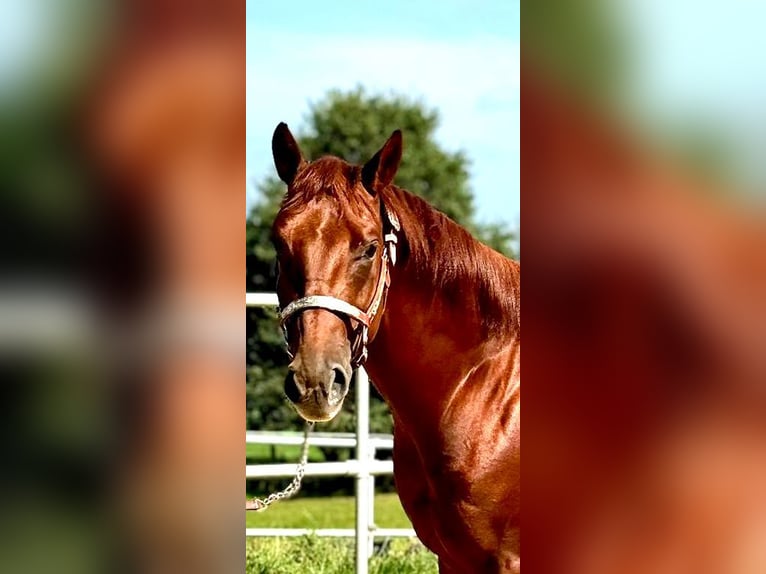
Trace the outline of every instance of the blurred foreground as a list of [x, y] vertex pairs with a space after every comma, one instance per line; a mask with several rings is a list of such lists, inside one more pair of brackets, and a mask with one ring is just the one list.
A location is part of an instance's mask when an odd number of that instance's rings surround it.
[[[605, 574], [710, 572], [755, 574], [766, 571], [766, 225], [762, 195], [737, 189], [738, 178], [721, 178], [681, 160], [650, 118], [634, 115], [609, 88], [618, 81], [610, 72], [630, 74], [629, 60], [612, 66], [618, 53], [608, 42], [593, 50], [598, 34], [576, 35], [588, 27], [580, 20], [592, 11], [608, 11], [598, 2], [579, 3], [571, 20], [557, 21], [571, 3], [541, 2], [551, 10], [522, 14], [522, 26], [536, 24], [522, 34], [526, 61], [522, 69], [522, 200], [525, 229], [525, 371], [524, 562], [536, 572]], [[569, 37], [540, 35], [546, 18], [571, 32]]]
[[245, 149], [244, 2], [135, 1], [128, 3], [70, 0], [59, 2], [13, 2], [0, 9], [3, 24], [0, 102], [0, 185], [3, 193], [0, 292], [0, 349], [2, 376], [0, 408], [0, 572], [51, 572], [219, 572], [243, 570], [244, 336], [243, 314]]

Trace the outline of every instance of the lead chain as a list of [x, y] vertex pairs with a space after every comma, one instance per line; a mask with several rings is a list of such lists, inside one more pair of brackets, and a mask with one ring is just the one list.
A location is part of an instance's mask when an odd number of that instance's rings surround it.
[[272, 493], [263, 499], [257, 497], [246, 501], [246, 510], [262, 511], [269, 507], [274, 502], [292, 497], [299, 491], [306, 467], [308, 459], [309, 445], [309, 431], [314, 427], [314, 422], [307, 422], [304, 429], [304, 438], [300, 460], [296, 471], [296, 475], [287, 487], [280, 491]]

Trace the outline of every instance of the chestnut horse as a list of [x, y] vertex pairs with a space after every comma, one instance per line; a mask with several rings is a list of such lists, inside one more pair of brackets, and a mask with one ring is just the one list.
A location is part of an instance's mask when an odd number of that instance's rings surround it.
[[286, 124], [278, 124], [271, 145], [278, 174], [289, 187], [272, 229], [279, 267], [278, 291], [282, 322], [291, 356], [284, 390], [302, 417], [311, 421], [328, 421], [341, 409], [354, 368], [364, 362], [372, 380], [390, 407], [394, 421], [394, 474], [401, 502], [421, 541], [438, 556], [440, 573], [518, 572], [519, 568], [520, 465], [520, 265], [478, 242], [464, 229], [418, 197], [392, 184], [402, 154], [402, 135], [398, 129], [364, 166], [353, 165], [333, 156], [307, 163]]

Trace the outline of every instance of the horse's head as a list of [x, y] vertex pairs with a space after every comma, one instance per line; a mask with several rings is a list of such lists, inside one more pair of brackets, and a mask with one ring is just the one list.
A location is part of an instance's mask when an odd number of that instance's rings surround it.
[[274, 132], [272, 147], [278, 175], [288, 186], [287, 194], [273, 225], [273, 239], [277, 252], [279, 271], [277, 290], [282, 311], [281, 318], [292, 357], [285, 383], [285, 393], [305, 419], [315, 421], [331, 420], [339, 411], [348, 391], [353, 367], [365, 360], [367, 339], [375, 335], [380, 320], [387, 281], [388, 260], [393, 258], [392, 250], [398, 223], [383, 203], [382, 192], [393, 180], [401, 158], [402, 144], [401, 132], [397, 130], [377, 153], [363, 166], [356, 166], [334, 157], [325, 157], [310, 163], [304, 159], [296, 142], [286, 125], [281, 122]]

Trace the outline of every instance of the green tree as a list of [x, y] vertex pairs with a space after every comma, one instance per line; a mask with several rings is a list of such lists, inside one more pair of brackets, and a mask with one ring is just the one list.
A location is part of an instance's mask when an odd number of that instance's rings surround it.
[[[496, 249], [511, 256], [515, 233], [501, 225], [482, 225], [476, 221], [472, 193], [469, 185], [468, 160], [464, 152], [447, 152], [434, 141], [439, 119], [438, 114], [421, 103], [401, 96], [386, 96], [366, 93], [361, 87], [350, 92], [332, 91], [323, 99], [311, 107], [304, 130], [295, 134], [305, 156], [310, 160], [326, 155], [336, 155], [354, 163], [362, 163], [374, 154], [395, 128], [402, 129], [405, 139], [403, 159], [395, 180], [396, 184], [422, 197]], [[248, 405], [248, 423], [251, 428], [298, 428], [301, 424], [298, 417], [282, 398], [282, 385], [288, 360], [274, 310], [252, 309], [248, 313]], [[261, 199], [252, 207], [247, 220], [247, 291], [273, 291], [275, 287], [275, 254], [269, 239], [271, 227], [286, 186], [273, 174], [256, 184]], [[374, 432], [390, 432], [391, 425], [386, 406], [377, 395], [371, 405], [371, 427]], [[341, 414], [326, 426], [333, 430], [353, 430], [353, 389], [354, 385]]]

